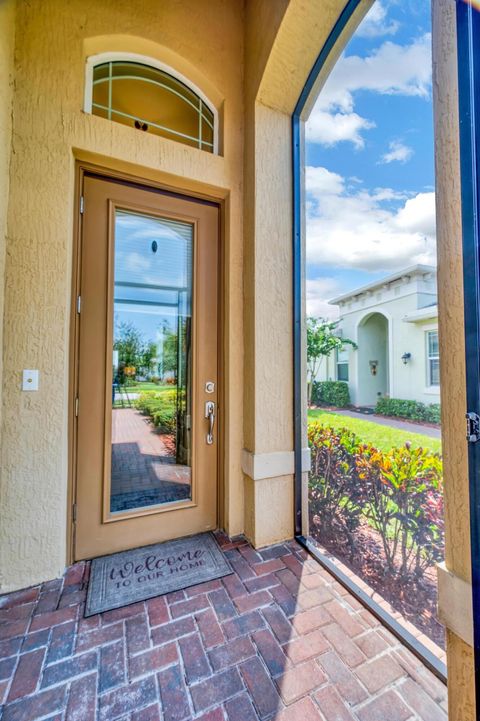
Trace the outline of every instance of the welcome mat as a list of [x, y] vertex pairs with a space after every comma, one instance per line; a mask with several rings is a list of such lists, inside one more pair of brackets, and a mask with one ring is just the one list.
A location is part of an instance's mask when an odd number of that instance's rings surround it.
[[124, 606], [228, 575], [234, 572], [211, 533], [201, 533], [193, 536], [122, 552], [94, 559], [91, 564], [90, 576], [85, 613], [85, 617]]

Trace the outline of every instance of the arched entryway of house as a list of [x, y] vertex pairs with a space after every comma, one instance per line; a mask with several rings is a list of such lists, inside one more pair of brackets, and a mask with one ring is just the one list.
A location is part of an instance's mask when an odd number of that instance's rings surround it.
[[352, 395], [357, 406], [375, 406], [378, 399], [388, 394], [389, 384], [389, 320], [385, 315], [379, 312], [367, 314], [359, 323], [357, 333], [358, 342], [357, 361], [357, 376], [356, 387]]
[[[254, 266], [255, 272], [245, 272], [244, 289], [251, 302], [244, 318], [245, 349], [255, 348], [256, 353], [245, 353], [245, 377], [248, 393], [256, 402], [245, 404], [244, 419], [245, 466], [253, 470], [245, 477], [246, 498], [252, 498], [256, 512], [246, 519], [247, 534], [261, 545], [266, 532], [275, 533], [288, 525], [292, 491], [287, 466], [273, 479], [260, 472], [277, 451], [290, 448], [291, 430], [287, 423], [278, 423], [273, 434], [271, 424], [265, 422], [265, 407], [270, 418], [295, 417], [295, 531], [299, 539], [309, 534], [305, 499], [308, 492], [307, 428], [303, 412], [307, 400], [304, 385], [306, 357], [302, 331], [304, 313], [302, 253], [305, 241], [302, 225], [302, 123], [347, 40], [371, 5], [371, 0], [338, 0], [326, 4], [317, 0], [294, 0], [276, 3], [247, 3], [246, 16], [252, 27], [259, 27], [259, 16], [268, 16], [269, 36], [251, 32], [246, 35], [247, 59], [252, 48], [263, 59], [264, 71], [252, 77], [247, 70], [246, 105], [255, 121], [251, 142], [246, 144], [245, 183], [245, 256]], [[450, 340], [444, 375], [443, 411], [448, 419], [442, 439], [448, 451], [445, 457], [445, 491], [449, 496], [450, 512], [446, 520], [454, 518], [447, 541], [450, 572], [460, 579], [468, 579], [470, 570], [468, 492], [463, 416], [465, 407], [463, 378], [464, 358], [461, 235], [455, 229], [460, 227], [459, 177], [452, 169], [458, 167], [458, 113], [456, 87], [456, 8], [468, 4], [440, 0], [432, 4], [435, 26], [433, 49], [435, 79], [437, 184], [439, 268], [440, 303], [448, 312], [443, 314], [443, 337]], [[472, 644], [469, 636], [456, 627], [448, 633], [450, 679], [449, 703], [452, 718], [473, 719], [474, 697]], [[293, 346], [285, 341], [285, 328], [292, 315], [289, 305], [292, 265], [294, 270]], [[285, 177], [289, 167], [293, 167], [293, 198]], [[280, 253], [290, 262], [276, 263], [273, 273], [271, 259]], [[275, 304], [265, 302], [274, 285]], [[293, 166], [287, 147], [293, 135]], [[293, 251], [289, 234], [293, 207]], [[290, 404], [292, 385], [295, 391], [294, 414]], [[270, 152], [274, 136], [278, 153]], [[295, 360], [295, 374], [291, 373], [292, 355]], [[461, 615], [468, 622], [472, 616], [466, 613]], [[390, 364], [395, 358], [390, 346]], [[464, 584], [467, 597], [470, 585]]]

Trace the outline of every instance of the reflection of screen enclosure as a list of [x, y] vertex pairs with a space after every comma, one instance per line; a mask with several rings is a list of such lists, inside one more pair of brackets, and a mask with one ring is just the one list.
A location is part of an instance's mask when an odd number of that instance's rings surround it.
[[191, 495], [191, 401], [192, 283], [193, 229], [188, 223], [116, 210], [115, 222], [112, 394], [112, 435], [111, 512], [118, 512], [189, 499]]

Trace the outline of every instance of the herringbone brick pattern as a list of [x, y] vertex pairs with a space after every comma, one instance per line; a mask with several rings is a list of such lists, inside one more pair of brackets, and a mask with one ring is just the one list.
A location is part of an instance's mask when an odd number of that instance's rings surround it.
[[0, 598], [0, 696], [2, 721], [115, 721], [255, 721], [446, 721], [446, 688], [408, 652], [326, 572], [293, 541], [256, 552], [245, 542], [218, 537], [235, 570], [235, 575], [86, 619], [82, 615], [89, 565], [81, 562], [69, 568], [64, 578]]

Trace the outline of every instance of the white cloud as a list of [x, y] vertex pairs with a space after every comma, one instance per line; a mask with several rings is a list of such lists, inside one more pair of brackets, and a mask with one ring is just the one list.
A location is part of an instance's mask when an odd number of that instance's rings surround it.
[[324, 167], [318, 166], [320, 167], [306, 166], [306, 185], [308, 192], [315, 195], [325, 193], [336, 194], [340, 194], [344, 192], [345, 186], [344, 180], [341, 175], [331, 171]]
[[389, 143], [389, 151], [383, 154], [378, 164], [388, 164], [397, 161], [401, 163], [406, 163], [412, 156], [414, 152], [412, 148], [404, 144], [403, 142], [394, 140]]
[[351, 142], [358, 148], [363, 147], [364, 141], [361, 132], [375, 127], [374, 123], [355, 112], [355, 92], [368, 91], [381, 94], [428, 98], [430, 94], [431, 80], [431, 35], [426, 33], [408, 45], [400, 45], [387, 40], [366, 57], [342, 55], [334, 67], [323, 88], [306, 123], [306, 138], [308, 142], [330, 145], [343, 141]]
[[435, 264], [436, 249], [435, 228], [435, 205], [433, 192], [420, 193], [410, 198], [389, 189], [376, 189], [372, 192], [347, 188], [338, 174], [316, 168], [306, 167], [306, 185], [309, 203], [307, 209], [307, 258], [309, 263], [329, 267], [393, 271], [415, 263]]
[[365, 17], [355, 33], [360, 37], [369, 38], [385, 35], [394, 35], [397, 31], [399, 27], [399, 22], [394, 20], [387, 22], [387, 11], [381, 0], [377, 0]]
[[398, 227], [405, 231], [421, 233], [428, 237], [435, 237], [435, 192], [423, 192], [406, 201], [405, 205], [400, 209], [396, 215], [396, 223]]
[[336, 320], [339, 316], [339, 310], [338, 306], [329, 305], [328, 300], [341, 292], [336, 281], [333, 278], [319, 277], [318, 278], [306, 280], [306, 310], [307, 316]]
[[353, 93], [362, 90], [367, 90], [381, 94], [429, 97], [431, 81], [431, 35], [426, 33], [408, 45], [402, 45], [387, 41], [373, 51], [371, 55], [364, 57], [354, 55], [341, 57], [334, 67], [316, 103], [322, 107], [336, 107], [346, 111], [353, 110]]
[[307, 124], [306, 130], [308, 141], [321, 144], [327, 146], [331, 146], [342, 141], [348, 141], [353, 143], [357, 149], [364, 147], [364, 140], [361, 134], [361, 130], [367, 130], [375, 127], [375, 123], [359, 116], [357, 113], [330, 113], [324, 110], [317, 109], [313, 111], [311, 116]]

